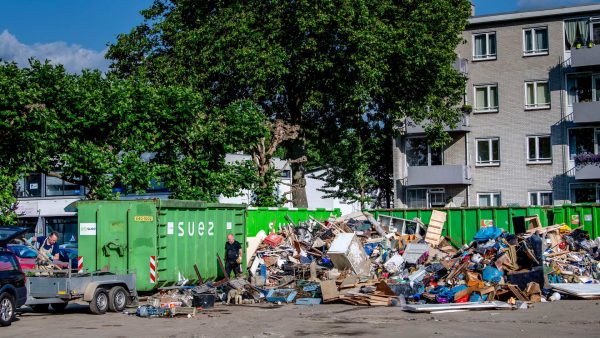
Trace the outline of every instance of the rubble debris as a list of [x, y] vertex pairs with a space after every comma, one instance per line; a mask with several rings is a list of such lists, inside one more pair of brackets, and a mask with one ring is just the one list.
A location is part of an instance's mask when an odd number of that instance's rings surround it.
[[262, 233], [249, 240], [247, 256], [249, 278], [239, 278], [194, 286], [181, 286], [163, 290], [149, 301], [147, 307], [139, 311], [148, 316], [170, 316], [179, 312], [167, 309], [192, 308], [209, 308], [220, 302], [233, 306], [244, 304], [264, 303], [275, 304], [290, 303], [319, 306], [337, 302], [360, 306], [398, 306], [410, 311], [432, 313], [506, 308], [527, 309], [531, 303], [559, 300], [566, 297], [589, 298], [600, 297], [600, 238], [592, 240], [587, 232], [579, 228], [573, 229], [563, 224], [541, 227], [538, 217], [515, 218], [516, 235], [492, 225], [480, 227], [470, 243], [462, 245], [444, 234], [445, 213], [435, 211], [427, 227], [418, 219], [409, 220], [383, 215], [377, 220], [370, 214], [356, 213], [336, 219], [320, 220], [312, 219], [283, 226], [277, 233]]

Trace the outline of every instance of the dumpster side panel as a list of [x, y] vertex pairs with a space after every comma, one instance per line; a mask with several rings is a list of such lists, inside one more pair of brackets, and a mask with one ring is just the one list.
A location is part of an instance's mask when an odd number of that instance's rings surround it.
[[327, 220], [332, 214], [337, 217], [341, 216], [341, 213], [339, 209], [331, 209], [319, 208], [315, 209], [299, 208], [295, 209], [281, 208], [276, 208], [259, 207], [255, 208], [248, 208], [248, 213], [246, 221], [247, 233], [247, 237], [254, 237], [260, 230], [264, 230], [268, 234], [273, 229], [276, 233], [283, 227], [290, 223], [285, 219], [287, 215], [295, 223], [301, 222], [309, 220], [311, 216], [320, 221]]
[[[204, 280], [215, 280], [221, 275], [216, 256], [217, 252], [223, 257], [227, 233], [232, 233], [242, 245], [245, 253], [245, 205], [208, 204], [194, 201], [184, 201], [138, 200], [136, 201], [88, 201], [79, 203], [79, 255], [83, 257], [85, 267], [89, 271], [105, 270], [115, 273], [131, 272], [136, 274], [136, 286], [139, 291], [150, 291], [162, 286], [174, 285], [183, 280], [198, 281], [193, 267], [196, 263]], [[96, 225], [92, 232], [91, 224]]]
[[159, 228], [160, 237], [158, 259], [158, 287], [174, 285], [180, 281], [188, 280], [192, 283], [198, 282], [193, 266], [197, 263], [202, 279], [207, 280], [215, 280], [223, 276], [217, 261], [217, 253], [224, 260], [224, 249], [228, 234], [232, 233], [245, 251], [246, 243], [245, 218], [245, 205], [225, 205], [201, 203], [195, 208], [177, 205], [172, 201], [165, 201], [160, 210], [161, 217]]

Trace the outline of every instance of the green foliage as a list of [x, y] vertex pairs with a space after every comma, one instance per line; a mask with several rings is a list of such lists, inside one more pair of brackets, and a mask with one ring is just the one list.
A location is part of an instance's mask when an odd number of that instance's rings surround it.
[[[287, 156], [293, 158], [308, 155], [308, 164], [295, 164], [295, 184], [301, 181], [304, 168], [327, 167], [331, 182], [337, 181], [344, 186], [342, 190], [354, 199], [358, 190], [391, 190], [391, 170], [386, 174], [372, 170], [390, 170], [384, 156], [389, 157], [390, 137], [377, 137], [378, 145], [367, 137], [384, 123], [393, 124], [408, 116], [419, 122], [430, 118], [433, 126], [427, 129], [432, 143], [443, 144], [447, 139], [441, 125], [454, 125], [462, 114], [456, 107], [462, 96], [465, 79], [451, 67], [456, 57], [455, 48], [461, 41], [460, 31], [465, 27], [471, 6], [467, 0], [392, 1], [340, 0], [314, 1], [239, 1], [155, 0], [152, 7], [142, 12], [146, 21], [126, 34], [119, 35], [116, 43], [109, 47], [108, 57], [113, 60], [112, 71], [122, 77], [140, 74], [154, 83], [187, 85], [203, 96], [210, 111], [220, 115], [232, 103], [241, 100], [252, 102], [270, 120], [280, 119], [302, 128], [300, 139], [284, 143]], [[342, 168], [353, 183], [346, 183], [334, 178]], [[368, 114], [370, 132], [356, 132]], [[381, 151], [349, 151], [352, 146], [377, 148]], [[358, 162], [367, 161], [380, 165], [363, 165]], [[380, 177], [377, 185], [370, 179], [375, 176]]]
[[15, 190], [18, 176], [11, 172], [5, 167], [0, 167], [0, 226], [15, 225], [17, 216], [16, 211], [17, 203]]
[[[9, 176], [0, 178], [14, 181], [5, 187], [15, 186], [17, 173], [40, 172], [86, 186], [87, 197], [94, 199], [110, 199], [118, 197], [113, 194], [113, 187], [120, 187], [123, 194], [144, 193], [152, 182], [163, 182], [175, 198], [215, 201], [219, 195], [230, 196], [253, 183], [244, 180], [252, 176], [247, 167], [225, 164], [225, 153], [241, 151], [258, 137], [268, 132], [262, 123], [264, 115], [247, 102], [233, 102], [217, 115], [206, 106], [204, 97], [191, 88], [174, 85], [156, 86], [143, 79], [134, 76], [124, 79], [104, 75], [96, 71], [84, 71], [81, 75], [67, 74], [63, 67], [33, 61], [29, 68], [17, 68], [15, 64], [0, 64], [0, 90], [5, 94], [0, 97], [0, 166]], [[2, 205], [12, 205], [12, 200], [2, 193]]]

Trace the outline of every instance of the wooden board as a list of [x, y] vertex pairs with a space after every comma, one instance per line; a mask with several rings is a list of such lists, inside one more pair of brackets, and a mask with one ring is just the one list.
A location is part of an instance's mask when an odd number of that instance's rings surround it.
[[335, 280], [328, 280], [326, 281], [322, 281], [321, 280], [320, 285], [323, 301], [326, 302], [338, 299], [340, 295], [336, 284]]
[[433, 210], [429, 224], [426, 232], [425, 241], [433, 246], [437, 246], [440, 243], [445, 221], [446, 221], [447, 215], [446, 213], [437, 210]]

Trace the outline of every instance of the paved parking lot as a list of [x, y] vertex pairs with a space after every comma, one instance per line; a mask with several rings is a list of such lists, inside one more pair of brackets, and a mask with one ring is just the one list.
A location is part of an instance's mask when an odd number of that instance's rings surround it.
[[113, 313], [98, 316], [90, 314], [84, 305], [70, 305], [64, 314], [42, 314], [24, 311], [11, 327], [0, 328], [0, 337], [171, 337], [175, 338], [184, 337], [194, 338], [205, 337], [362, 337], [402, 336], [437, 337], [596, 337], [600, 336], [600, 301], [581, 301], [565, 300], [556, 303], [536, 304], [529, 310], [465, 312], [438, 314], [411, 314], [392, 307], [356, 307], [340, 304], [309, 306], [286, 305], [280, 306], [258, 305], [250, 306], [230, 306], [218, 305], [213, 309], [202, 312], [195, 318], [159, 318], [147, 319]]

